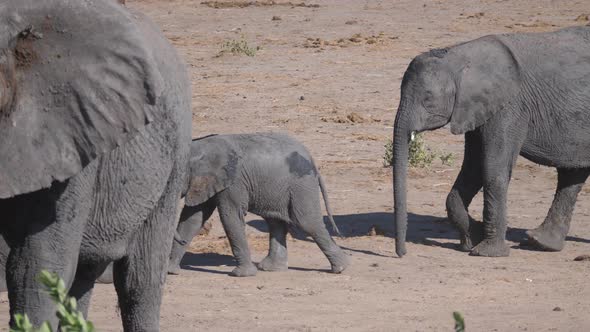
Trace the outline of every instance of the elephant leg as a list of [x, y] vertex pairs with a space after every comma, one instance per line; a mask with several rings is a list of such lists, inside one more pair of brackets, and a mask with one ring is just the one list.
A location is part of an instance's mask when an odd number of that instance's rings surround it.
[[177, 233], [187, 242], [184, 245], [175, 241], [173, 241], [168, 268], [168, 274], [178, 274], [180, 270], [180, 263], [188, 246], [190, 245], [191, 241], [198, 233], [204, 224], [210, 217], [216, 208], [215, 199], [210, 199], [210, 200], [202, 204], [195, 206], [185, 206], [181, 213], [179, 223], [177, 227]]
[[181, 196], [172, 188], [178, 188], [178, 184], [170, 180], [169, 184], [149, 216], [138, 230], [127, 251], [127, 255], [115, 262], [113, 266], [113, 277], [119, 305], [124, 331], [159, 331], [160, 310], [163, 286], [165, 282], [167, 268], [176, 222], [178, 203]]
[[93, 289], [94, 289], [95, 281], [93, 280], [81, 278], [76, 278], [74, 281], [70, 290], [70, 296], [75, 298], [77, 302], [77, 307], [79, 312], [83, 314], [85, 318], [87, 318]]
[[230, 272], [231, 276], [241, 277], [254, 276], [257, 272], [257, 268], [252, 261], [245, 230], [244, 212], [240, 195], [227, 188], [226, 190], [218, 194], [218, 210], [222, 224], [229, 241], [234, 256], [237, 261], [238, 265], [234, 270]]
[[558, 251], [562, 250], [565, 244], [565, 239], [569, 230], [572, 215], [577, 197], [583, 185], [590, 173], [590, 169], [569, 169], [557, 168], [558, 180], [556, 192], [551, 206], [547, 215], [542, 224], [535, 229], [527, 231], [526, 233], [531, 243], [543, 250], [552, 251]]
[[288, 259], [286, 237], [288, 231], [286, 223], [282, 220], [266, 219], [269, 227], [269, 251], [267, 256], [258, 264], [258, 269], [266, 271], [283, 271], [288, 269]]
[[469, 251], [476, 245], [483, 240], [484, 234], [483, 224], [472, 219], [469, 215], [468, 208], [472, 200], [482, 187], [482, 174], [481, 155], [482, 147], [480, 134], [476, 132], [469, 132], [465, 134], [465, 150], [463, 163], [459, 174], [450, 192], [447, 197], [446, 206], [448, 218], [457, 228], [460, 233], [460, 249], [464, 251]]
[[[56, 327], [55, 305], [44, 288], [38, 281], [39, 274], [43, 270], [56, 273], [64, 280], [65, 285], [68, 290], [74, 279], [78, 261], [78, 253], [82, 239], [82, 232], [89, 213], [91, 200], [89, 195], [92, 185], [78, 177], [64, 183], [54, 184], [51, 188], [5, 200], [0, 208], [0, 214], [23, 227], [7, 238], [11, 238], [11, 250], [6, 263], [6, 279], [10, 304], [11, 327], [14, 323], [14, 314], [27, 314], [35, 327], [46, 321]], [[5, 205], [13, 205], [6, 212]]]
[[112, 283], [112, 264], [103, 263], [97, 266], [79, 265], [77, 270], [76, 275], [69, 292], [69, 296], [74, 297], [77, 302], [78, 309], [86, 318], [87, 316], [91, 297], [97, 277], [103, 278], [103, 283]]
[[485, 236], [483, 241], [472, 249], [471, 254], [477, 256], [500, 257], [508, 256], [510, 249], [505, 240], [507, 225], [507, 194], [512, 170], [526, 136], [526, 132], [514, 127], [519, 124], [514, 123], [494, 123], [483, 133], [482, 140], [487, 143], [483, 145], [483, 162], [482, 166], [483, 176], [484, 198], [483, 220]]
[[316, 184], [315, 188], [307, 190], [301, 187], [292, 194], [290, 217], [293, 222], [313, 238], [316, 243], [328, 259], [331, 265], [331, 271], [334, 273], [340, 273], [346, 269], [349, 264], [349, 258], [335, 242], [330, 235], [323, 221], [320, 204], [319, 193], [317, 187], [317, 180], [314, 180]]
[[7, 291], [6, 284], [6, 273], [5, 269], [9, 252], [10, 252], [10, 249], [8, 245], [2, 236], [0, 234], [0, 292], [3, 292]]
[[113, 275], [113, 263], [110, 263], [98, 277], [96, 280], [97, 283], [104, 284], [111, 284], [114, 282]]

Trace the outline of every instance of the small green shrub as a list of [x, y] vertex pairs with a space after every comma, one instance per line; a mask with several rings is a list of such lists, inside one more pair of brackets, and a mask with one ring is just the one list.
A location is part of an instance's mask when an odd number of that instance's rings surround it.
[[[45, 286], [51, 298], [56, 304], [57, 308], [56, 315], [59, 319], [60, 331], [65, 332], [94, 332], [95, 330], [92, 323], [85, 320], [82, 313], [77, 310], [77, 304], [75, 299], [68, 296], [64, 282], [56, 273], [52, 273], [42, 270], [39, 276], [39, 282]], [[10, 329], [10, 332], [51, 332], [53, 331], [48, 322], [44, 322], [39, 328], [35, 328], [31, 323], [27, 315], [16, 314], [14, 317], [15, 327]]]
[[[410, 167], [421, 168], [430, 167], [433, 161], [438, 157], [441, 161], [443, 165], [451, 166], [454, 161], [454, 156], [451, 152], [447, 154], [434, 152], [426, 146], [423, 136], [423, 133], [418, 133], [413, 135], [409, 145], [409, 154], [408, 159]], [[385, 151], [383, 157], [383, 166], [388, 167], [393, 165], [393, 140], [388, 140], [385, 145]]]
[[435, 158], [436, 154], [432, 152], [427, 148], [423, 138], [423, 133], [417, 133], [410, 142], [409, 147], [409, 163], [411, 167], [425, 168], [430, 166]]
[[385, 151], [383, 157], [383, 163], [384, 167], [388, 167], [393, 165], [393, 142], [391, 139], [386, 142], [385, 146]]
[[452, 166], [454, 162], [455, 157], [453, 153], [451, 153], [445, 154], [443, 153], [439, 155], [439, 159], [441, 160], [442, 164], [448, 166]]
[[453, 311], [453, 315], [455, 323], [455, 332], [465, 332], [465, 324], [463, 316], [462, 317], [461, 313], [455, 311], [454, 313]]
[[261, 48], [257, 47], [253, 47], [249, 46], [247, 41], [243, 39], [237, 40], [233, 39], [224, 42], [221, 47], [218, 57], [224, 54], [230, 53], [234, 55], [246, 55], [251, 57], [255, 56], [256, 52]]

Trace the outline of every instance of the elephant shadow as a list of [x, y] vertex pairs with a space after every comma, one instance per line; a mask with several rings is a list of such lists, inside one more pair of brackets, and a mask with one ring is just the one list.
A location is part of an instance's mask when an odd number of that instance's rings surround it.
[[[215, 253], [194, 253], [186, 251], [180, 263], [181, 269], [185, 270], [211, 273], [229, 275], [229, 272], [225, 272], [211, 269], [204, 267], [219, 266], [238, 266], [233, 256]], [[313, 269], [301, 267], [289, 266], [289, 269], [303, 271], [313, 271], [330, 272], [326, 269]]]
[[[345, 215], [334, 215], [334, 220], [343, 238], [351, 238], [365, 236], [383, 236], [391, 238], [395, 238], [394, 218], [393, 213], [383, 212], [374, 212], [370, 213], [365, 213]], [[457, 245], [453, 243], [435, 241], [437, 239], [454, 239], [458, 241], [458, 233], [446, 219], [434, 216], [413, 214], [409, 212], [408, 219], [407, 241], [410, 242], [443, 247], [451, 249], [455, 249]], [[291, 227], [289, 230], [291, 235], [298, 240], [307, 241], [314, 241], [297, 228]], [[252, 220], [247, 223], [261, 232], [268, 232], [267, 223], [263, 220]], [[369, 250], [356, 249], [342, 246], [342, 248], [350, 251], [379, 256], [385, 256]], [[327, 217], [323, 218], [329, 230], [330, 226]]]
[[[408, 225], [406, 241], [431, 246], [454, 250], [459, 250], [459, 233], [446, 217], [441, 217], [408, 213]], [[346, 215], [334, 215], [334, 220], [341, 233], [342, 237], [349, 238], [363, 236], [383, 236], [391, 238], [395, 238], [394, 214], [389, 212], [374, 212]], [[529, 245], [526, 233], [527, 229], [508, 227], [506, 238], [509, 241], [518, 243], [512, 247], [518, 249], [538, 251], [539, 250]], [[253, 220], [247, 223], [261, 232], [269, 232], [265, 220]], [[293, 228], [289, 230], [293, 237], [299, 240], [313, 241], [299, 229]], [[589, 239], [567, 236], [566, 241], [586, 243], [590, 243]], [[342, 247], [347, 250], [371, 255], [384, 256], [371, 251]], [[329, 222], [325, 216], [324, 221], [329, 229]], [[453, 242], [446, 241], [453, 240]]]
[[184, 255], [180, 263], [181, 269], [186, 270], [228, 275], [230, 272], [224, 272], [216, 270], [209, 269], [204, 267], [217, 266], [237, 266], [237, 265], [233, 256], [215, 253], [194, 253], [187, 251]]
[[[433, 246], [453, 250], [459, 250], [459, 234], [447, 218], [434, 216], [409, 213], [408, 220], [407, 241], [428, 246]], [[395, 238], [394, 218], [393, 213], [385, 212], [374, 212], [346, 215], [335, 215], [334, 220], [343, 238], [350, 238], [366, 236], [384, 236], [390, 238]], [[183, 257], [180, 265], [182, 269], [186, 270], [224, 274], [230, 273], [204, 268], [208, 266], [237, 266], [233, 256], [214, 253], [192, 253], [187, 251]], [[538, 250], [527, 244], [526, 229], [509, 227], [506, 236], [506, 240], [519, 243], [512, 248], [527, 250]], [[261, 219], [255, 219], [246, 223], [263, 233], [269, 233], [267, 223]], [[293, 237], [299, 240], [313, 242], [313, 240], [297, 228], [291, 227], [289, 231]], [[375, 256], [387, 256], [368, 250], [341, 246], [344, 250]], [[590, 239], [568, 236], [565, 241], [590, 243]], [[329, 229], [329, 222], [325, 216], [324, 221]], [[308, 270], [304, 268], [288, 267], [297, 270]]]

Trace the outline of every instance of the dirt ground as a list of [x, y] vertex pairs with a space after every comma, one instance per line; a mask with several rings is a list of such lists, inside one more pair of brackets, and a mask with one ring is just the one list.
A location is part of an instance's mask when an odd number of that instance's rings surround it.
[[[161, 315], [161, 331], [227, 330], [286, 331], [451, 331], [453, 327], [452, 311], [460, 311], [466, 318], [467, 331], [590, 331], [590, 261], [573, 261], [579, 255], [590, 254], [590, 188], [581, 192], [565, 250], [555, 253], [533, 251], [518, 245], [525, 231], [541, 223], [550, 204], [556, 183], [556, 171], [519, 159], [509, 191], [509, 240], [514, 245], [509, 258], [477, 258], [456, 250], [457, 234], [446, 222], [445, 199], [462, 161], [463, 138], [443, 129], [426, 134], [426, 143], [435, 151], [454, 153], [454, 162], [449, 166], [436, 159], [429, 169], [411, 169], [408, 189], [410, 218], [408, 254], [401, 260], [394, 254], [391, 169], [383, 167], [384, 144], [392, 137], [392, 126], [399, 98], [400, 79], [411, 58], [423, 51], [472, 39], [486, 34], [525, 31], [547, 31], [567, 26], [588, 24], [590, 4], [587, 0], [447, 0], [443, 1], [311, 0], [302, 4], [297, 0], [290, 5], [284, 1], [242, 3], [223, 1], [127, 1], [127, 6], [143, 12], [155, 20], [186, 60], [192, 74], [194, 135], [283, 130], [305, 143], [312, 152], [325, 179], [337, 223], [345, 236], [337, 241], [350, 256], [353, 265], [341, 275], [327, 274], [328, 262], [314, 243], [304, 239], [289, 239], [289, 270], [285, 272], [261, 272], [254, 278], [233, 278], [227, 275], [235, 265], [216, 215], [211, 233], [196, 239], [183, 261], [184, 270], [167, 281]], [[89, 317], [101, 331], [121, 331], [113, 285], [97, 285]], [[267, 232], [261, 219], [249, 214], [247, 228], [255, 262], [263, 258], [267, 249]], [[242, 39], [257, 53], [252, 57], [221, 52], [223, 42]], [[481, 219], [481, 195], [477, 196], [471, 209], [472, 215]], [[6, 294], [0, 295], [0, 312], [9, 312]], [[6, 327], [7, 314], [0, 316], [0, 326]]]

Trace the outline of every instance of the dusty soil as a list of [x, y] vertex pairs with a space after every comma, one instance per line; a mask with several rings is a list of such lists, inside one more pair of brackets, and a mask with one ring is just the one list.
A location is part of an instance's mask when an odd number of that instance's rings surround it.
[[[401, 76], [412, 57], [431, 48], [448, 45], [492, 33], [551, 30], [566, 26], [587, 24], [590, 5], [587, 0], [447, 0], [443, 1], [309, 0], [304, 3], [279, 1], [220, 2], [212, 1], [127, 1], [127, 6], [142, 11], [159, 23], [168, 37], [184, 57], [192, 73], [194, 137], [214, 133], [235, 133], [261, 131], [286, 131], [304, 142], [311, 150], [325, 178], [337, 222], [346, 237], [337, 240], [351, 257], [352, 266], [340, 276], [327, 273], [328, 262], [312, 241], [290, 239], [290, 268], [287, 272], [259, 273], [257, 277], [237, 279], [227, 276], [234, 264], [218, 220], [215, 216], [211, 233], [196, 239], [184, 260], [182, 274], [168, 277], [161, 316], [162, 331], [224, 330], [301, 331], [361, 330], [382, 331], [452, 331], [452, 311], [464, 313], [468, 331], [581, 331], [590, 329], [590, 260], [573, 261], [575, 257], [590, 253], [590, 190], [581, 192], [566, 248], [560, 253], [537, 252], [518, 246], [524, 231], [541, 223], [550, 204], [556, 183], [555, 171], [520, 159], [515, 170], [509, 193], [509, 240], [514, 245], [509, 258], [475, 258], [456, 250], [457, 234], [446, 222], [444, 201], [461, 164], [463, 138], [444, 129], [426, 134], [426, 142], [433, 150], [453, 153], [456, 159], [450, 167], [435, 159], [431, 168], [412, 170], [409, 182], [410, 240], [408, 255], [401, 260], [394, 255], [391, 170], [382, 166], [385, 143], [392, 135], [392, 125], [398, 101]], [[121, 331], [113, 286], [97, 285], [89, 317], [101, 331]], [[248, 216], [248, 231], [255, 262], [263, 258], [267, 247], [266, 228], [257, 216]], [[223, 42], [243, 39], [257, 53], [252, 57], [221, 52]], [[481, 196], [477, 196], [470, 212], [481, 219]], [[9, 311], [5, 293], [0, 296], [0, 311]], [[6, 314], [1, 315], [0, 326], [6, 326]]]

